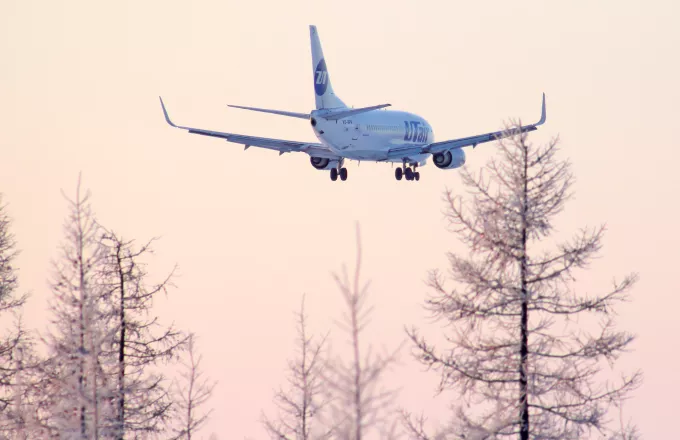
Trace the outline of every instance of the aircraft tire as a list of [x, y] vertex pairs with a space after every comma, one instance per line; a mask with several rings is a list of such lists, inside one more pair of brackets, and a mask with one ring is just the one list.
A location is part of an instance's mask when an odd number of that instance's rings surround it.
[[339, 174], [342, 181], [346, 181], [348, 176], [348, 173], [347, 168], [344, 167], [340, 169], [340, 173]]
[[402, 180], [403, 174], [402, 169], [401, 167], [397, 167], [395, 170], [395, 177], [398, 181]]
[[338, 177], [338, 171], [336, 168], [332, 168], [330, 171], [330, 177], [332, 181], [336, 181]]
[[410, 181], [413, 180], [414, 176], [414, 174], [411, 168], [406, 168], [405, 173], [406, 180]]

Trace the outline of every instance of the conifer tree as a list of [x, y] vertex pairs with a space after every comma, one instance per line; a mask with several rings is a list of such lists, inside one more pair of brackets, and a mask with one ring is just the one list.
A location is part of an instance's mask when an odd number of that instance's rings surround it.
[[18, 376], [21, 371], [21, 366], [16, 359], [21, 353], [20, 347], [27, 342], [28, 333], [21, 324], [20, 317], [21, 310], [28, 296], [18, 293], [18, 271], [15, 265], [15, 260], [18, 253], [14, 236], [11, 231], [11, 220], [7, 212], [7, 208], [3, 201], [0, 193], [0, 325], [4, 332], [0, 337], [0, 432], [12, 432], [23, 424], [23, 418], [21, 407], [17, 401], [21, 396], [17, 384]]
[[275, 402], [279, 411], [277, 419], [263, 418], [263, 423], [268, 433], [273, 440], [293, 439], [298, 440], [319, 440], [329, 437], [330, 432], [316, 422], [321, 411], [323, 411], [327, 401], [323, 394], [323, 371], [325, 359], [323, 359], [326, 337], [316, 338], [309, 334], [303, 296], [300, 311], [296, 313], [297, 332], [295, 357], [288, 363], [288, 387], [280, 389], [275, 395]]
[[196, 348], [196, 338], [194, 334], [189, 334], [187, 343], [186, 359], [182, 364], [182, 370], [179, 374], [179, 378], [175, 381], [174, 394], [175, 405], [173, 411], [176, 416], [171, 431], [173, 435], [172, 440], [193, 440], [209, 419], [212, 409], [206, 407], [217, 383], [206, 377], [201, 365], [202, 359]]
[[[441, 376], [439, 391], [454, 389], [464, 399], [458, 404], [457, 421], [448, 438], [485, 438], [555, 439], [578, 438], [593, 434], [612, 435], [607, 413], [639, 385], [641, 378], [639, 371], [611, 381], [602, 376], [634, 340], [633, 335], [615, 328], [615, 308], [627, 299], [628, 292], [638, 277], [629, 274], [602, 294], [577, 293], [584, 287], [573, 282], [601, 250], [604, 226], [580, 229], [567, 241], [559, 242], [553, 237], [555, 218], [570, 197], [573, 178], [569, 162], [558, 157], [557, 139], [537, 148], [529, 143], [526, 134], [509, 127], [508, 138], [499, 140], [500, 158], [491, 160], [478, 175], [464, 167], [460, 175], [470, 197], [446, 193], [447, 217], [454, 233], [469, 250], [469, 255], [449, 253], [450, 272], [455, 287], [447, 288], [440, 273], [435, 271], [430, 277], [431, 295], [426, 301], [426, 307], [439, 322], [448, 326], [445, 336], [450, 345], [435, 347], [416, 328], [408, 331], [419, 360]], [[411, 420], [411, 433], [418, 438], [427, 437], [419, 425]]]
[[145, 259], [153, 253], [152, 240], [136, 248], [134, 241], [126, 241], [115, 233], [101, 229], [102, 256], [98, 266], [98, 281], [110, 306], [108, 318], [113, 335], [108, 355], [110, 368], [108, 372], [114, 393], [113, 404], [114, 408], [112, 422], [116, 438], [121, 440], [127, 436], [131, 438], [144, 434], [157, 434], [162, 432], [171, 415], [172, 399], [170, 392], [170, 382], [161, 371], [160, 367], [176, 359], [184, 348], [187, 337], [172, 326], [164, 326], [153, 312], [152, 307], [156, 296], [165, 292], [171, 287], [174, 270], [158, 284], [149, 283]]
[[54, 274], [52, 282], [53, 298], [50, 302], [52, 315], [50, 332], [47, 338], [49, 357], [42, 370], [50, 380], [49, 390], [53, 403], [48, 423], [61, 437], [86, 439], [107, 437], [111, 427], [106, 424], [112, 411], [111, 400], [113, 393], [107, 371], [110, 367], [106, 355], [111, 349], [112, 339], [110, 307], [106, 301], [105, 293], [97, 279], [97, 270], [103, 255], [103, 249], [100, 243], [101, 229], [97, 223], [89, 201], [89, 193], [82, 196], [79, 181], [75, 200], [67, 199], [69, 206], [69, 215], [64, 226], [65, 236], [59, 257], [54, 263]]

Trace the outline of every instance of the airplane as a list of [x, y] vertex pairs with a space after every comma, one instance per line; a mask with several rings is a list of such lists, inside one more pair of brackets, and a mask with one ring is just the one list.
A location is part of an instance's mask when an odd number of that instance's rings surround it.
[[343, 163], [347, 160], [398, 163], [402, 166], [395, 168], [395, 180], [419, 181], [421, 176], [418, 167], [424, 166], [431, 155], [435, 167], [442, 169], [453, 169], [463, 166], [466, 158], [463, 148], [499, 139], [522, 132], [534, 131], [546, 121], [545, 93], [543, 94], [541, 116], [538, 122], [507, 131], [499, 131], [462, 138], [435, 142], [433, 129], [425, 119], [417, 115], [402, 111], [384, 110], [392, 104], [383, 104], [360, 108], [349, 108], [334, 92], [316, 26], [310, 25], [310, 31], [314, 88], [316, 109], [308, 113], [303, 113], [233, 105], [229, 107], [308, 120], [319, 142], [294, 141], [266, 138], [175, 125], [171, 120], [161, 97], [160, 102], [167, 123], [174, 127], [186, 130], [190, 133], [219, 138], [245, 146], [245, 150], [252, 146], [278, 151], [279, 155], [292, 152], [302, 152], [308, 154], [312, 166], [317, 170], [329, 170], [331, 181], [346, 180], [349, 174]]

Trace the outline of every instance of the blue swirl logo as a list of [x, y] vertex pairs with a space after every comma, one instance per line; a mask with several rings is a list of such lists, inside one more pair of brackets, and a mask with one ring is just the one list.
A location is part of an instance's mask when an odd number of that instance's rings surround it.
[[328, 85], [329, 77], [325, 61], [324, 59], [321, 59], [316, 68], [314, 82], [315, 80], [315, 92], [318, 96], [322, 96], [326, 92]]

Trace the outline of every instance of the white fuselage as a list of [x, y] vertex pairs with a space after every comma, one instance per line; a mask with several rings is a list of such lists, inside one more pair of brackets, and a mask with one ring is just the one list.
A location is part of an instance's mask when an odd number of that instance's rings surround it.
[[[421, 117], [409, 112], [381, 110], [364, 113], [337, 120], [327, 120], [323, 118], [324, 110], [317, 110], [312, 112], [314, 133], [321, 142], [337, 154], [350, 159], [359, 160], [387, 160], [387, 151], [398, 147], [411, 146], [415, 147], [426, 145], [434, 141], [434, 133], [429, 123]], [[425, 154], [413, 159], [419, 162], [423, 161], [429, 155]]]

